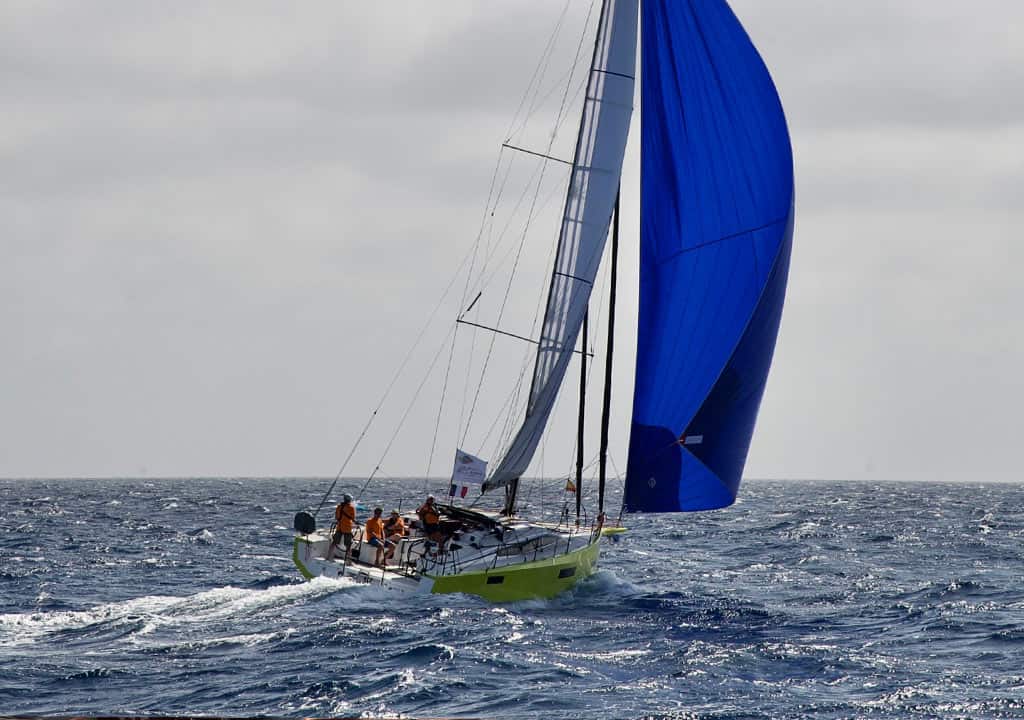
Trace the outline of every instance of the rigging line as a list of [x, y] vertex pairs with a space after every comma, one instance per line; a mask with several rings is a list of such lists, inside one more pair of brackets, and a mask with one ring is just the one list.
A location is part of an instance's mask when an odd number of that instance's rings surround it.
[[[477, 242], [478, 248], [486, 230], [485, 248], [481, 265], [482, 269], [486, 268], [491, 250], [491, 242], [493, 235], [493, 222], [494, 210], [491, 206], [490, 195], [481, 226], [481, 232]], [[462, 400], [459, 413], [459, 429], [465, 414], [465, 398], [468, 393], [469, 377], [472, 373], [473, 359], [475, 355], [476, 339], [475, 335], [470, 336], [467, 357], [468, 365], [462, 393]], [[474, 272], [467, 273], [465, 290], [460, 306], [465, 304], [465, 298], [469, 296], [470, 288]], [[507, 181], [512, 162], [510, 158], [509, 165], [501, 182], [499, 196], [503, 193], [504, 185]], [[483, 290], [480, 290], [478, 296], [482, 295]], [[496, 198], [495, 207], [498, 202]]]
[[[521, 132], [526, 129], [527, 123], [531, 120], [537, 109], [545, 103], [555, 92], [561, 88], [564, 81], [572, 75], [572, 67], [562, 73], [558, 80], [553, 83], [551, 87], [542, 98], [535, 99], [534, 106], [531, 110], [529, 115], [524, 118], [522, 123], [516, 132]], [[511, 140], [513, 136], [507, 136], [507, 140]]]
[[[597, 24], [594, 48], [589, 68], [595, 67], [599, 49], [602, 44], [602, 31], [604, 27], [607, 0], [603, 0]], [[576, 142], [574, 152], [574, 165], [580, 161], [580, 155], [586, 112], [586, 104], [580, 116], [577, 127]], [[542, 326], [546, 325], [551, 309], [551, 301], [555, 288], [556, 276], [552, 274], [547, 293], [547, 298]], [[547, 372], [538, 353], [538, 359], [536, 363], [529, 393], [531, 400], [536, 396], [534, 392], [538, 382], [538, 373]], [[562, 213], [563, 219], [568, 215], [572, 190], [576, 172], [575, 167], [570, 176], [565, 202], [565, 208]], [[556, 268], [560, 255], [565, 231], [564, 220], [559, 230], [556, 254]], [[583, 46], [585, 35], [581, 35], [580, 41], [577, 47], [574, 65], [579, 62], [579, 55]], [[587, 96], [593, 79], [593, 73], [587, 72]], [[593, 2], [588, 12], [587, 26], [593, 9]], [[563, 302], [569, 302], [567, 296]], [[565, 97], [562, 98], [564, 107]], [[567, 85], [566, 96], [569, 89]]]
[[[520, 372], [513, 390], [514, 401], [510, 405], [506, 404], [509, 409], [502, 431], [497, 440], [498, 445], [495, 449], [495, 457], [503, 455], [511, 445], [515, 421], [518, 416], [519, 397], [524, 389], [523, 380], [531, 365], [531, 361], [535, 360], [536, 354], [527, 352], [523, 356]], [[544, 301], [543, 293], [539, 293], [531, 325], [531, 334], [537, 334], [537, 327]], [[554, 257], [558, 247], [550, 246], [546, 266], [552, 266], [554, 262]], [[555, 194], [551, 192], [545, 201], [544, 208], [554, 198]], [[485, 437], [489, 438], [496, 424], [497, 417], [495, 423], [491, 427]], [[522, 413], [528, 408], [524, 407]]]
[[458, 333], [453, 334], [448, 362], [442, 387], [441, 398], [439, 404], [432, 441], [430, 452], [428, 457], [427, 468], [425, 475], [425, 482], [429, 484], [430, 471], [435, 450], [446, 394]]
[[510, 137], [517, 120], [536, 81], [537, 85], [534, 91], [534, 100], [531, 106], [531, 110], [524, 119], [523, 124], [529, 119], [536, 96], [540, 89], [540, 80], [543, 76], [550, 61], [550, 56], [553, 51], [557, 37], [560, 32], [570, 5], [570, 0], [566, 1], [550, 36], [524, 92], [519, 105], [504, 137]]
[[[505, 236], [523, 202], [528, 195], [528, 190], [524, 189], [522, 193], [499, 236], [499, 244]], [[504, 193], [511, 171], [512, 161], [511, 159], [507, 169], [494, 204], [495, 210]], [[552, 137], [556, 137], [567, 119], [567, 115], [556, 121]], [[586, 88], [586, 83], [581, 81], [577, 87], [570, 104], [574, 104], [578, 96]], [[477, 287], [485, 289], [492, 281], [497, 272], [496, 270]], [[547, 206], [555, 192], [559, 191], [564, 195], [565, 190], [560, 187], [551, 191], [551, 195], [546, 199], [542, 208]], [[531, 186], [539, 171], [539, 167], [534, 170], [534, 174], [527, 183], [527, 189]], [[489, 254], [486, 254], [484, 264], [485, 268], [488, 261]], [[512, 250], [511, 246], [506, 253], [506, 257]], [[486, 276], [486, 271], [482, 269], [481, 274]], [[549, 145], [549, 150], [553, 145], [553, 139]], [[491, 210], [492, 218], [495, 211]], [[550, 157], [541, 154], [540, 157]]]
[[[576, 72], [580, 62], [579, 49], [583, 44], [587, 35], [593, 12], [595, 0], [591, 0], [581, 33], [578, 47], [568, 71], [562, 74], [558, 81], [552, 84], [552, 88], [537, 102], [536, 98], [533, 106], [523, 122], [524, 126], [537, 110], [538, 106], [547, 100], [561, 85], [562, 78], [568, 77], [566, 84], [566, 88], [571, 87], [572, 79]], [[564, 107], [564, 96], [562, 102]], [[559, 111], [561, 114], [562, 108]]]
[[481, 219], [479, 230], [478, 230], [472, 246], [472, 257], [464, 286], [462, 295], [459, 302], [460, 306], [465, 304], [466, 299], [471, 291], [470, 290], [471, 279], [475, 268], [479, 251], [481, 240], [487, 224], [488, 211], [494, 191], [495, 183], [500, 170], [502, 157], [504, 150], [503, 148], [499, 150], [498, 156], [492, 176], [490, 184], [483, 217]]
[[[510, 246], [499, 261], [489, 277], [487, 277], [480, 283], [479, 287], [486, 290], [498, 275], [499, 270], [504, 264], [508, 257], [516, 246]], [[558, 197], [562, 193], [561, 185], [557, 185], [549, 190], [547, 195], [538, 212], [543, 212], [548, 206], [554, 198]], [[499, 242], [503, 239], [509, 228], [510, 228], [515, 217], [510, 217], [502, 231]], [[522, 195], [516, 206], [513, 210], [513, 214], [517, 212], [528, 194], [525, 189]], [[538, 179], [538, 193], [543, 179]], [[529, 185], [532, 186], [534, 178], [531, 178]], [[539, 173], [535, 170], [534, 177]], [[525, 227], [524, 233], [530, 228]]]
[[568, 165], [573, 165], [572, 161], [568, 161], [554, 156], [544, 154], [524, 148], [509, 144], [510, 143], [503, 143], [502, 147], [538, 157]]
[[531, 353], [526, 352], [517, 378], [509, 395], [496, 415], [483, 439], [480, 443], [480, 447], [485, 447], [490, 441], [491, 436], [500, 421], [504, 417], [504, 424], [491, 456], [497, 456], [501, 451], [505, 443], [503, 439], [511, 434], [511, 420], [514, 410], [517, 406], [522, 386], [522, 381], [528, 367]]
[[[497, 456], [504, 455], [505, 450], [511, 445], [513, 432], [519, 413], [516, 409], [519, 405], [519, 401], [524, 389], [523, 379], [531, 367], [531, 362], [535, 361], [536, 353], [525, 351], [523, 355], [519, 374], [514, 387], [514, 401], [506, 418], [501, 434], [498, 439], [499, 445], [496, 449]], [[537, 325], [543, 300], [543, 294], [539, 292], [531, 325], [531, 335], [538, 335]], [[546, 260], [546, 266], [552, 265], [556, 249], [553, 245], [549, 250]], [[545, 207], [554, 196], [553, 192], [545, 201]], [[529, 399], [527, 395], [527, 404], [521, 412], [525, 413], [528, 406]]]
[[[413, 354], [444, 302], [470, 257], [475, 257], [487, 215], [485, 210], [485, 219], [472, 248], [465, 253], [459, 265], [448, 284], [443, 291], [429, 317], [406, 354], [399, 367], [342, 464], [330, 486], [318, 505], [314, 515], [316, 517], [341, 477], [372, 424], [378, 413], [389, 396], [397, 381], [404, 371]], [[500, 168], [503, 151], [500, 150], [491, 181], [491, 194]], [[489, 205], [491, 195], [487, 198]]]
[[[586, 36], [593, 10], [593, 1], [589, 8], [584, 28], [577, 46], [571, 72], [562, 97], [555, 124], [556, 132], [551, 135], [548, 143], [547, 154], [551, 155], [551, 150], [557, 137], [557, 131], [566, 115], [566, 102], [572, 85], [572, 81]], [[537, 187], [527, 219], [527, 225], [524, 231], [501, 306], [496, 324], [500, 325], [501, 319], [504, 313], [511, 287], [511, 283], [515, 276], [530, 223], [533, 218], [541, 183], [548, 164], [546, 158], [541, 164], [541, 172]], [[479, 383], [476, 390], [464, 432], [467, 433], [473, 417], [494, 345], [496, 337], [492, 336], [482, 370]]]
[[[512, 163], [512, 158], [509, 162], [509, 165], [501, 184], [498, 188], [498, 195], [495, 197], [495, 188], [500, 173], [502, 161], [504, 154], [504, 148], [500, 148], [492, 175], [482, 218], [473, 244], [472, 255], [472, 261], [467, 275], [462, 297], [460, 301], [460, 306], [465, 304], [466, 299], [471, 291], [470, 287], [472, 280], [481, 242], [488, 227], [488, 218], [493, 216], [492, 199], [495, 208], [503, 192]], [[486, 267], [487, 251], [483, 263]]]
[[472, 252], [467, 252], [450, 280], [405, 356], [356, 440], [336, 474], [334, 479], [315, 510], [314, 517], [316, 517], [338, 482], [382, 407], [401, 376], [416, 350], [443, 304], [470, 256]]
[[[515, 220], [518, 213], [531, 193], [531, 189], [536, 183], [537, 187], [534, 192], [538, 192], [543, 183], [543, 172], [544, 162], [535, 166], [524, 186], [498, 237], [497, 245], [501, 244]], [[498, 197], [496, 198], [490, 213], [492, 220], [501, 197], [503, 196], [510, 177], [515, 155], [510, 153], [510, 161], [503, 178]], [[493, 280], [497, 272], [497, 268], [488, 277], [483, 267], [480, 274], [486, 278], [472, 288], [485, 290]], [[516, 245], [512, 245], [506, 250], [503, 260], [513, 251]], [[490, 260], [491, 253], [489, 249], [484, 262], [485, 267]], [[493, 233], [493, 224], [490, 229]], [[546, 199], [544, 207], [548, 203]]]
[[481, 447], [486, 446], [490, 441], [491, 436], [497, 427], [499, 421], [504, 420], [502, 429], [497, 437], [491, 457], [497, 457], [502, 451], [511, 435], [514, 418], [518, 415], [518, 406], [523, 384], [523, 379], [530, 365], [530, 361], [534, 354], [526, 347], [523, 352], [519, 372], [508, 396], [492, 422], [481, 443]]
[[[497, 190], [497, 194], [493, 196], [494, 182], [500, 169], [503, 150], [499, 150], [499, 160], [496, 166], [489, 195], [476, 245], [478, 248], [486, 230], [486, 245], [481, 266], [481, 274], [485, 275], [492, 252], [492, 242], [494, 227], [494, 216], [496, 209], [504, 195], [514, 162], [514, 156], [509, 156], [509, 161]], [[467, 360], [468, 364], [462, 394], [462, 401], [460, 405], [458, 431], [456, 437], [462, 434], [462, 426], [466, 412], [466, 399], [469, 394], [470, 379], [472, 375], [472, 367], [476, 352], [476, 335], [472, 334], [470, 338], [470, 344]], [[474, 273], [469, 271], [466, 280], [466, 286], [461, 304], [464, 305]], [[499, 239], [503, 238], [504, 231]]]
[[[539, 168], [534, 170], [534, 174], [528, 182], [526, 187], [517, 202], [512, 214], [499, 235], [498, 242], [500, 244], [512, 222], [516, 213], [528, 194], [528, 189], [539, 172]], [[497, 268], [490, 277], [486, 277], [484, 281], [474, 287], [482, 291], [486, 290], [490, 283], [497, 274]], [[513, 161], [510, 160], [509, 166], [503, 179], [501, 187], [499, 191], [499, 198], [504, 192], [504, 188], [507, 183]], [[486, 276], [486, 267], [490, 260], [490, 255], [491, 251], [490, 246], [485, 254], [485, 258], [480, 273]], [[468, 388], [471, 372], [467, 372], [466, 381], [466, 386], [464, 390], [464, 397], [469, 395]], [[471, 345], [470, 361], [472, 362], [472, 357], [475, 353], [475, 336]], [[472, 272], [467, 279], [467, 291], [462, 303], [465, 304], [465, 297], [468, 297], [469, 282], [472, 275]], [[465, 413], [465, 407], [460, 414], [460, 425]], [[511, 253], [514, 246], [509, 248], [506, 254]], [[494, 210], [492, 210], [489, 215], [493, 218]], [[495, 204], [495, 209], [497, 205], [497, 198]]]
[[[518, 399], [523, 389], [523, 380], [536, 354], [524, 353], [521, 369], [513, 394], [514, 400], [509, 406], [509, 412], [505, 419], [504, 426], [498, 441], [499, 445], [495, 449], [496, 456], [504, 454], [505, 449], [510, 446], [515, 419], [518, 415]], [[540, 291], [535, 307], [534, 315], [531, 324], [531, 334], [537, 334], [537, 328], [544, 302], [544, 294]], [[549, 193], [542, 206], [542, 212], [556, 196], [556, 192], [560, 197], [565, 192], [560, 186]], [[546, 266], [553, 266], [558, 244], [551, 246], [547, 259]], [[576, 96], [583, 90], [583, 82], [576, 90]], [[493, 423], [486, 436], [488, 439], [495, 426]], [[564, 122], [564, 118], [559, 122], [558, 127]]]
[[[465, 320], [460, 318], [456, 320], [456, 324], [466, 325], [517, 339], [536, 345], [540, 344], [540, 341], [506, 331]], [[582, 354], [586, 352], [585, 350], [573, 350], [574, 354]], [[586, 353], [591, 355], [593, 353]]]
[[[559, 392], [556, 396], [551, 411], [551, 416], [556, 417], [562, 404], [563, 394]], [[508, 430], [505, 450], [511, 445], [512, 439], [511, 429]], [[525, 368], [524, 368], [517, 383], [517, 388], [521, 389], [523, 376], [525, 376]], [[546, 431], [542, 436], [541, 441], [542, 443], [546, 443], [548, 439], [548, 435]], [[573, 451], [575, 454], [575, 444], [573, 447]], [[543, 465], [543, 458], [542, 460], [542, 467]]]
[[453, 326], [445, 337], [444, 341], [435, 354], [424, 376], [402, 416], [395, 430], [374, 470], [360, 491], [359, 497], [360, 497], [382, 464], [396, 439], [416, 402], [420, 393], [425, 385], [438, 361], [443, 351], [448, 345], [449, 338], [455, 333], [455, 326]]
[[[510, 411], [510, 414], [506, 421], [506, 426], [504, 432], [502, 433], [505, 438], [501, 454], [503, 457], [511, 446], [513, 440], [511, 427], [513, 418]], [[541, 310], [546, 304], [542, 285], [542, 292], [538, 294], [538, 301], [534, 311], [534, 321], [531, 326], [531, 332], [537, 333], [537, 325], [541, 316]], [[574, 102], [576, 97], [587, 87], [589, 87], [589, 79], [585, 82], [581, 82], [573, 96], [572, 102]], [[548, 259], [548, 265], [555, 265], [554, 261], [551, 256], [557, 255], [560, 249], [560, 241], [552, 248], [552, 252]], [[561, 225], [559, 228], [559, 236], [561, 236], [564, 227], [565, 218], [563, 217]], [[520, 374], [519, 382], [522, 383], [522, 378], [525, 374], [526, 368], [525, 366]], [[535, 365], [534, 372], [535, 383], [538, 371], [539, 372], [537, 364]], [[524, 412], [528, 411], [529, 407], [529, 396], [527, 396], [527, 404]], [[532, 382], [528, 394], [532, 396]], [[524, 362], [528, 364], [530, 358], [526, 357]], [[573, 176], [570, 172], [569, 179], [570, 184]], [[577, 47], [578, 58], [579, 57], [580, 47]], [[566, 92], [568, 91], [569, 85], [566, 85]], [[554, 283], [554, 273], [551, 282]], [[583, 37], [580, 43], [582, 48]], [[556, 398], [556, 406], [558, 402], [558, 398]], [[589, 24], [589, 14], [588, 16], [588, 26]], [[556, 273], [560, 275], [566, 273]], [[593, 9], [593, 3], [590, 8]], [[547, 312], [544, 316], [547, 317]], [[581, 117], [581, 124], [583, 120]]]
[[[511, 289], [519, 264], [532, 219], [536, 210], [537, 199], [540, 192], [540, 187], [548, 161], [544, 160], [541, 165], [537, 189], [534, 193], [530, 208], [513, 265], [500, 307], [496, 324], [500, 325], [506, 308]], [[467, 418], [465, 432], [467, 433], [473, 417], [483, 383], [493, 350], [496, 337], [492, 335], [481, 372], [480, 381], [475, 392], [469, 415]]]

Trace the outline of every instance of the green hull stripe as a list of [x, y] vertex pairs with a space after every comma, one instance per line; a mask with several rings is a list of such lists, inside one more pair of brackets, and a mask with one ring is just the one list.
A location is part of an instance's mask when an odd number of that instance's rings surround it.
[[315, 577], [301, 561], [299, 557], [299, 543], [309, 544], [308, 541], [302, 540], [298, 537], [296, 537], [293, 545], [293, 561], [300, 572], [307, 580], [311, 580]]
[[595, 540], [583, 548], [552, 559], [494, 568], [486, 571], [470, 572], [447, 576], [430, 576], [434, 582], [432, 593], [448, 593], [459, 592], [478, 595], [491, 602], [508, 602], [534, 598], [551, 598], [571, 588], [581, 579], [593, 573], [597, 563], [600, 544]]

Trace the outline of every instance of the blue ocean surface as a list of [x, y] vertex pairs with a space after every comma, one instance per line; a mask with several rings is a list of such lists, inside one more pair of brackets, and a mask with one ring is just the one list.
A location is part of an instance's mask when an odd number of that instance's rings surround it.
[[[315, 479], [0, 480], [0, 712], [11, 714], [220, 714], [224, 715], [551, 718], [1023, 718], [1024, 706], [1024, 486], [975, 484], [747, 481], [735, 506], [707, 514], [627, 516], [628, 534], [602, 549], [599, 572], [557, 599], [493, 606], [473, 597], [404, 595], [340, 580], [302, 581], [290, 559], [293, 512], [317, 504], [328, 483]], [[388, 480], [371, 483], [361, 501], [407, 507], [422, 495], [423, 481]], [[530, 503], [549, 507], [559, 499], [537, 495]]]

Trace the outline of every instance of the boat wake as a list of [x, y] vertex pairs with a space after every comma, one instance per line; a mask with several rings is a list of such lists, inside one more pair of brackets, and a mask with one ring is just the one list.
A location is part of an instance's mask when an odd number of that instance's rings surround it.
[[183, 597], [155, 595], [100, 605], [82, 611], [53, 611], [0, 614], [0, 647], [11, 647], [30, 644], [40, 638], [61, 633], [90, 634], [100, 633], [106, 636], [145, 635], [157, 629], [172, 629], [261, 616], [279, 615], [290, 607], [317, 600], [358, 586], [352, 580], [319, 578], [309, 582], [280, 585], [258, 590], [228, 586], [208, 590]]

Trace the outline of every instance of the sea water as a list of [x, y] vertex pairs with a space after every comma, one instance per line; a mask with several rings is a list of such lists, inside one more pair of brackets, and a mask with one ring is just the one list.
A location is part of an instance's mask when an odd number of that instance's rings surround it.
[[[226, 715], [553, 718], [1024, 718], [1024, 486], [988, 484], [746, 481], [738, 504], [720, 512], [625, 517], [629, 532], [602, 550], [599, 571], [563, 597], [497, 606], [469, 596], [406, 596], [341, 580], [302, 581], [290, 559], [293, 513], [316, 504], [329, 483], [318, 479], [0, 481], [0, 712], [11, 714], [221, 714]], [[373, 481], [362, 496], [361, 518], [375, 503], [407, 509], [423, 495], [424, 481]], [[558, 495], [527, 498], [528, 504], [558, 507]]]

